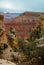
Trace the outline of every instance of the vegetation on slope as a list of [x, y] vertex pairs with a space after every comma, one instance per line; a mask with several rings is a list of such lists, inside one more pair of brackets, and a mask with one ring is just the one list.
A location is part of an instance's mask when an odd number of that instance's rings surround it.
[[[8, 33], [5, 34], [5, 32], [3, 32], [3, 34], [0, 34], [1, 41], [3, 41], [4, 37], [3, 35], [4, 34], [6, 37], [7, 38], [7, 42], [6, 43], [3, 42], [3, 43], [0, 42], [0, 58], [2, 54], [2, 58], [7, 59], [7, 60], [11, 60], [11, 61], [15, 62], [16, 60], [18, 62], [20, 61], [20, 63], [25, 61], [23, 60], [31, 62], [31, 64], [29, 63], [31, 65], [33, 64], [33, 62], [35, 63], [34, 61], [37, 60], [37, 61], [35, 65], [37, 64], [37, 65], [40, 64], [40, 65], [44, 65], [44, 30], [43, 30], [43, 26], [42, 23], [41, 23], [42, 21], [40, 20], [38, 21], [38, 24], [37, 24], [38, 25], [30, 30], [30, 32], [28, 32], [29, 36], [27, 37], [27, 39], [25, 39], [21, 37], [17, 37], [16, 30], [14, 28], [11, 27], [10, 30], [8, 31]], [[2, 33], [1, 31], [2, 31], [3, 28], [0, 30], [0, 33]], [[3, 38], [3, 39], [2, 39]], [[10, 48], [11, 48], [11, 49]], [[9, 51], [8, 50], [9, 50]], [[8, 51], [8, 52], [7, 51]], [[6, 56], [7, 56], [7, 57]]]

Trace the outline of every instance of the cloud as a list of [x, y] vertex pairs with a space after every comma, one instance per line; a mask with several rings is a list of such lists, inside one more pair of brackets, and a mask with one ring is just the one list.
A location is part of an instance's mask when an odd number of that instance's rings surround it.
[[[44, 12], [44, 6], [43, 8], [44, 4], [44, 0], [0, 0], [0, 9], [8, 11], [11, 12], [9, 11], [14, 12], [18, 11], [17, 12], [31, 11]], [[2, 10], [0, 10], [0, 11], [1, 11]]]

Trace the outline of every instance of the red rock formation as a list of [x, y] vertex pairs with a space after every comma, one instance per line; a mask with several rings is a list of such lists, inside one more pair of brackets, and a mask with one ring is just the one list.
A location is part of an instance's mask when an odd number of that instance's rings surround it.
[[33, 27], [36, 26], [37, 20], [39, 17], [39, 16], [44, 15], [42, 13], [38, 13], [30, 12], [26, 12], [22, 14], [14, 19], [10, 22], [6, 23], [5, 24], [6, 31], [8, 31], [11, 26], [15, 28], [17, 32], [17, 36], [22, 36], [23, 37], [28, 35], [28, 31]]

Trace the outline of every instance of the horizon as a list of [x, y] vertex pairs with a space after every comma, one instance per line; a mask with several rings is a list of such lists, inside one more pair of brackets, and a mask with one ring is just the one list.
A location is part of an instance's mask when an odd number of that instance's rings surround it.
[[0, 12], [8, 13], [6, 12], [13, 13], [22, 13], [27, 11], [28, 12], [43, 12], [44, 14], [44, 7], [43, 9], [44, 3], [44, 1], [43, 0], [39, 1], [41, 0], [0, 0]]

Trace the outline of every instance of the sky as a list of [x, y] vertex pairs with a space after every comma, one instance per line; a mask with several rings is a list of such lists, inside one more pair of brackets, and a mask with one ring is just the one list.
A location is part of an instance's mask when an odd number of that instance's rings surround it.
[[0, 0], [0, 12], [13, 12], [13, 13], [17, 12], [18, 13], [27, 11], [38, 12], [44, 12], [44, 0]]

